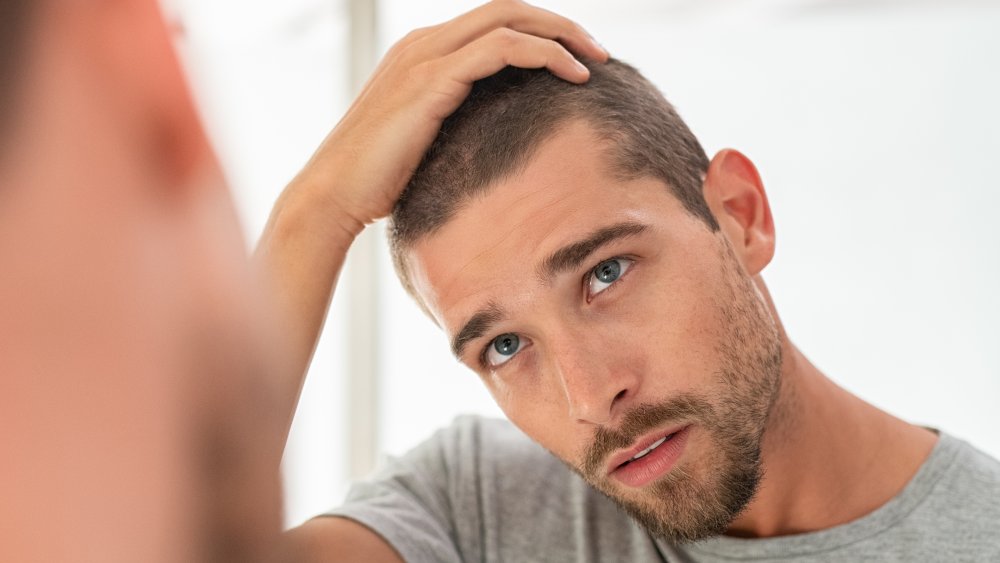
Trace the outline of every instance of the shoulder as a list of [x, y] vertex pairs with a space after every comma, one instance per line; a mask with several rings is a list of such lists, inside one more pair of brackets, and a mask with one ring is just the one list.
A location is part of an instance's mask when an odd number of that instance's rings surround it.
[[474, 460], [493, 464], [510, 465], [556, 462], [555, 458], [547, 451], [529, 438], [519, 429], [507, 420], [491, 418], [474, 415], [464, 415], [458, 417], [448, 426], [436, 432], [429, 442], [446, 456], [448, 462], [460, 464]]
[[432, 435], [400, 456], [391, 456], [385, 460], [375, 478], [404, 473], [431, 471], [439, 478], [455, 479], [460, 477], [471, 478], [470, 472], [477, 473], [491, 466], [514, 467], [535, 464], [558, 464], [557, 460], [547, 451], [529, 438], [509, 421], [475, 415], [462, 415], [454, 419], [452, 423], [435, 431]]
[[613, 559], [616, 554], [641, 554], [640, 559], [656, 550], [649, 538], [613, 505], [543, 447], [539, 446], [508, 421], [463, 415], [403, 456], [389, 461], [375, 476], [354, 486], [345, 504], [329, 513], [354, 519], [376, 531], [407, 560], [424, 561], [483, 560], [530, 560], [534, 559], [573, 560], [585, 553]]
[[961, 439], [942, 432], [941, 437], [943, 447], [951, 451], [952, 461], [942, 478], [939, 485], [955, 503], [963, 505], [967, 508], [976, 507], [1000, 517], [1000, 461]]
[[939, 477], [935, 480], [929, 493], [916, 513], [916, 519], [924, 522], [927, 536], [937, 538], [938, 547], [947, 549], [958, 560], [963, 559], [978, 560], [1000, 558], [1000, 541], [996, 534], [995, 525], [1000, 519], [1000, 461], [987, 454], [963, 440], [942, 432], [939, 445], [941, 461]]
[[510, 560], [578, 560], [582, 558], [600, 560], [647, 560], [657, 552], [652, 540], [609, 499], [592, 488], [575, 472], [553, 454], [532, 440], [509, 421], [463, 415], [433, 438], [443, 449], [449, 472], [448, 493], [456, 519], [455, 533], [463, 559]]
[[386, 459], [381, 468], [369, 478], [354, 485], [348, 496], [348, 501], [356, 501], [391, 491], [402, 492], [442, 515], [465, 508], [466, 503], [483, 501], [480, 489], [506, 489], [505, 482], [530, 467], [538, 468], [558, 466], [558, 471], [544, 471], [543, 474], [551, 476], [561, 475], [565, 470], [551, 454], [536, 444], [508, 421], [473, 415], [462, 415], [401, 456]]
[[958, 447], [960, 451], [961, 470], [971, 479], [980, 485], [990, 489], [994, 492], [1000, 491], [1000, 461], [961, 439], [953, 438], [959, 443]]
[[542, 458], [548, 453], [536, 446], [508, 422], [475, 416], [461, 416], [401, 456], [389, 458], [373, 475], [353, 485], [344, 503], [326, 514], [354, 520], [376, 533], [406, 561], [457, 561], [482, 559], [483, 542], [482, 531], [490, 529], [492, 513], [509, 500], [496, 490], [506, 488], [497, 480], [506, 480], [511, 473], [506, 467], [529, 464]]
[[483, 493], [484, 489], [501, 494], [493, 501], [502, 502], [507, 499], [502, 493], [516, 491], [518, 497], [523, 498], [535, 491], [572, 486], [579, 479], [552, 454], [536, 443], [509, 421], [478, 416], [466, 415], [457, 418], [448, 426], [439, 430], [428, 440], [394, 463], [405, 467], [424, 460], [433, 460], [435, 470], [442, 480], [440, 484], [453, 496], [465, 499], [475, 498], [482, 502], [490, 502]]

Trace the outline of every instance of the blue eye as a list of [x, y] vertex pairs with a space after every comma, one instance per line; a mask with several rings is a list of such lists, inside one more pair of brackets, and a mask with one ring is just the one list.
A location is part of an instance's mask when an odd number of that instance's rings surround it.
[[497, 337], [491, 342], [486, 351], [486, 363], [491, 367], [496, 367], [505, 363], [511, 359], [521, 348], [520, 338], [516, 334], [510, 333], [506, 333]]
[[613, 258], [600, 263], [591, 271], [588, 282], [588, 296], [593, 296], [598, 294], [606, 289], [615, 282], [630, 268], [634, 261], [626, 258]]

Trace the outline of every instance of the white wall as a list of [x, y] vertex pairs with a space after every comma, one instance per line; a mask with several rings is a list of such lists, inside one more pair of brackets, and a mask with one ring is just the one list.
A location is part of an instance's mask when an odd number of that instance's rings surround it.
[[[768, 189], [778, 228], [778, 253], [765, 275], [792, 339], [828, 374], [849, 389], [904, 418], [952, 431], [999, 457], [1000, 351], [996, 321], [1000, 316], [1000, 226], [992, 217], [1000, 202], [992, 157], [1000, 152], [1000, 79], [1000, 9], [990, 2], [845, 1], [625, 0], [614, 3], [563, 0], [539, 3], [581, 21], [616, 56], [636, 65], [664, 90], [710, 153], [726, 146], [740, 148], [757, 163]], [[249, 242], [257, 240], [274, 198], [347, 106], [346, 10], [344, 0], [162, 0], [186, 25], [180, 44], [199, 103], [234, 190]], [[500, 413], [476, 377], [451, 358], [445, 338], [399, 290], [383, 247], [380, 253], [380, 451], [398, 455], [461, 412]], [[287, 521], [291, 526], [337, 502], [346, 488], [347, 424], [344, 413], [345, 374], [347, 287], [337, 297], [305, 389], [285, 457]], [[381, 0], [380, 17], [383, 50], [412, 27], [438, 23], [474, 6], [472, 2]]]

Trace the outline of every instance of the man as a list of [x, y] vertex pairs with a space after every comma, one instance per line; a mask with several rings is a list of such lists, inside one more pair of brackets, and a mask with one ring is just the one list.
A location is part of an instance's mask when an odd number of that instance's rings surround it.
[[477, 83], [462, 106], [446, 120], [393, 211], [391, 237], [396, 267], [404, 285], [450, 338], [456, 357], [478, 373], [512, 423], [463, 418], [353, 490], [345, 505], [291, 533], [323, 550], [320, 542], [372, 542], [371, 560], [465, 561], [667, 560], [671, 561], [780, 560], [838, 561], [989, 560], [1000, 558], [1000, 543], [991, 527], [1000, 513], [1000, 464], [956, 438], [897, 419], [838, 387], [810, 363], [787, 337], [761, 275], [774, 254], [775, 232], [762, 181], [745, 155], [726, 149], [710, 160], [672, 108], [636, 71], [617, 61], [590, 64], [590, 81], [572, 85], [545, 72], [509, 69]]
[[[0, 455], [0, 562], [245, 562], [286, 560], [280, 534], [279, 460], [304, 372], [348, 242], [365, 221], [387, 212], [446, 115], [456, 108], [473, 82], [511, 64], [548, 68], [569, 80], [584, 81], [588, 73], [555, 38], [592, 59], [602, 53], [580, 29], [561, 17], [510, 3], [493, 5], [441, 28], [414, 35], [370, 84], [366, 100], [361, 100], [279, 202], [256, 265], [247, 260], [232, 205], [181, 74], [162, 18], [155, 0], [0, 0]], [[365, 560], [367, 536], [338, 547], [331, 559]], [[256, 287], [257, 268], [265, 268], [269, 294]]]

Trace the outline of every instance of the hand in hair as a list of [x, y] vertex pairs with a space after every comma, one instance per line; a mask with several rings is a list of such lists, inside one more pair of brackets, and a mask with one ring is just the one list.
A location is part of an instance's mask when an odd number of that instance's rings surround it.
[[345, 227], [357, 233], [364, 225], [387, 215], [447, 116], [457, 109], [469, 92], [474, 81], [492, 75], [509, 65], [526, 68], [544, 68], [569, 82], [585, 82], [590, 74], [574, 57], [603, 61], [609, 56], [578, 24], [553, 13], [516, 0], [496, 0], [440, 25], [414, 30], [390, 49], [348, 112], [320, 147], [299, 179], [327, 190], [344, 213]]

